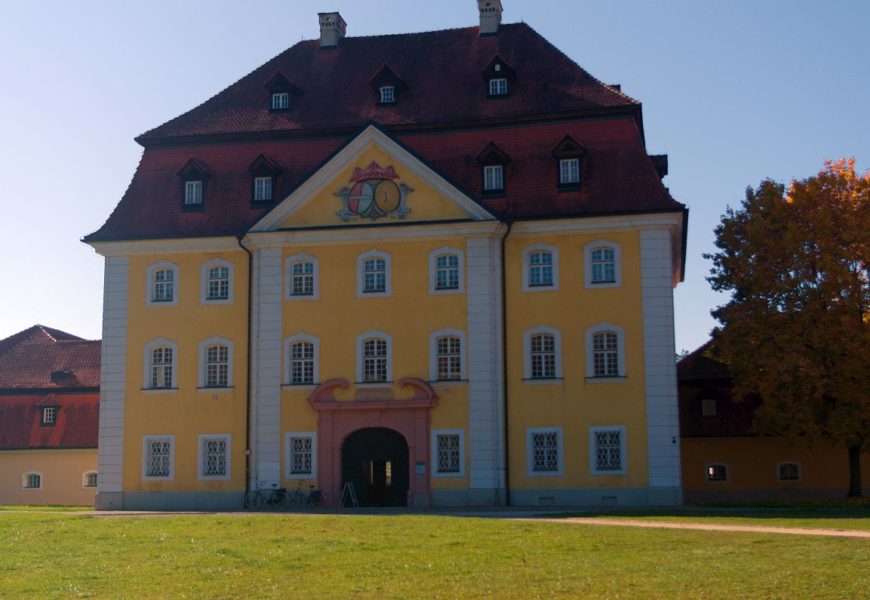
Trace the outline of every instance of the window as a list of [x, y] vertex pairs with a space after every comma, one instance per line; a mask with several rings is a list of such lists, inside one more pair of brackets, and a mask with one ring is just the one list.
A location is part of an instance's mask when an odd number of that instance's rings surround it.
[[432, 477], [461, 477], [465, 475], [465, 466], [464, 431], [459, 429], [432, 430], [432, 460], [433, 466], [432, 471]]
[[534, 428], [527, 430], [527, 473], [531, 476], [562, 475], [563, 469], [562, 428]]
[[503, 165], [487, 165], [483, 167], [484, 183], [484, 191], [504, 191], [504, 174]]
[[230, 434], [209, 434], [199, 436], [199, 455], [198, 462], [199, 466], [198, 475], [199, 479], [224, 480], [230, 479]]
[[615, 243], [603, 240], [587, 244], [584, 249], [585, 263], [585, 283], [587, 288], [602, 288], [617, 287], [621, 285], [620, 247]]
[[271, 201], [273, 194], [273, 178], [268, 176], [260, 176], [254, 178], [254, 201]]
[[210, 268], [208, 274], [208, 291], [207, 300], [224, 300], [228, 299], [229, 293], [229, 268], [222, 266]]
[[143, 479], [160, 479], [165, 480], [172, 479], [174, 475], [174, 436], [146, 436], [143, 440]]
[[385, 297], [391, 295], [391, 260], [388, 254], [375, 250], [371, 250], [359, 256], [357, 260], [358, 292], [358, 297]]
[[357, 383], [388, 383], [392, 381], [392, 340], [390, 336], [382, 332], [372, 331], [357, 337], [357, 354], [358, 358], [357, 373]]
[[716, 417], [718, 413], [717, 400], [712, 398], [706, 398], [701, 400], [701, 417]]
[[147, 277], [146, 304], [151, 305], [176, 305], [178, 298], [178, 291], [176, 285], [178, 278], [178, 269], [177, 265], [164, 261], [150, 265], [147, 269]]
[[561, 351], [560, 333], [555, 329], [543, 327], [525, 331], [524, 338], [524, 345], [525, 361], [524, 377], [526, 381], [552, 381], [562, 378]]
[[173, 342], [163, 339], [158, 339], [147, 344], [144, 349], [144, 364], [143, 390], [170, 390], [176, 388], [177, 374], [177, 346]]
[[558, 290], [559, 286], [558, 275], [559, 257], [558, 248], [549, 244], [541, 243], [535, 243], [525, 248], [523, 252], [523, 292], [530, 292]]
[[82, 488], [97, 488], [98, 482], [98, 473], [95, 471], [84, 472], [82, 478]]
[[578, 158], [559, 159], [559, 181], [560, 185], [575, 185], [580, 183], [580, 159]]
[[504, 96], [508, 94], [508, 82], [507, 78], [493, 78], [489, 80], [488, 87], [488, 96]]
[[203, 201], [203, 182], [200, 180], [193, 180], [191, 181], [185, 181], [184, 205], [191, 206], [201, 205]]
[[284, 339], [284, 385], [312, 385], [319, 382], [319, 338], [302, 333]]
[[301, 300], [319, 299], [319, 284], [318, 280], [319, 262], [317, 258], [308, 254], [301, 253], [286, 258], [286, 299]]
[[780, 481], [800, 481], [800, 466], [797, 462], [780, 463], [777, 468], [777, 479]]
[[379, 88], [379, 100], [381, 104], [390, 104], [396, 102], [395, 93], [395, 86], [383, 86]]
[[316, 467], [316, 432], [287, 432], [285, 436], [285, 476], [289, 479], [316, 479], [317, 474]]
[[461, 379], [462, 371], [461, 366], [462, 362], [461, 341], [458, 337], [451, 336], [437, 337], [437, 380], [456, 380]]
[[57, 407], [46, 407], [42, 409], [42, 425], [55, 425], [57, 418]]
[[289, 108], [290, 98], [290, 94], [287, 92], [280, 92], [271, 94], [271, 110], [285, 110]]
[[626, 473], [626, 452], [625, 427], [590, 427], [590, 472], [595, 475], [606, 475], [611, 474], [618, 475]]
[[232, 372], [233, 354], [233, 344], [230, 340], [219, 337], [213, 337], [201, 342], [199, 346], [199, 358], [200, 370], [198, 388], [230, 388], [233, 384]]
[[726, 482], [728, 479], [728, 469], [726, 465], [720, 464], [710, 464], [705, 467], [705, 480], [711, 482]]
[[604, 323], [589, 329], [586, 333], [586, 348], [587, 382], [606, 382], [625, 377], [626, 371], [624, 357], [624, 336], [622, 328], [615, 325]]
[[459, 249], [445, 246], [429, 252], [429, 294], [455, 294], [464, 292], [464, 253]]
[[42, 475], [37, 472], [29, 472], [22, 475], [22, 488], [26, 490], [40, 490], [42, 487]]
[[223, 304], [232, 303], [234, 290], [233, 281], [233, 266], [230, 262], [219, 259], [213, 259], [201, 264], [201, 304]]

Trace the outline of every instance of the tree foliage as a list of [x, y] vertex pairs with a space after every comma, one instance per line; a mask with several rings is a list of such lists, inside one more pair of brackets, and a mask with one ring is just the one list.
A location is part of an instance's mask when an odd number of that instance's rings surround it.
[[855, 482], [855, 468], [861, 452], [870, 449], [870, 253], [870, 174], [855, 174], [854, 159], [825, 163], [825, 168], [814, 177], [792, 183], [789, 188], [768, 179], [756, 189], [747, 188], [746, 197], [737, 211], [729, 207], [715, 231], [717, 253], [704, 256], [714, 261], [709, 280], [714, 290], [731, 292], [730, 301], [712, 312], [722, 325], [715, 331], [716, 346], [732, 371], [736, 398], [757, 393], [763, 402], [755, 414], [755, 428], [761, 433], [824, 438], [848, 446], [850, 459], [850, 495], [860, 494], [860, 469]]

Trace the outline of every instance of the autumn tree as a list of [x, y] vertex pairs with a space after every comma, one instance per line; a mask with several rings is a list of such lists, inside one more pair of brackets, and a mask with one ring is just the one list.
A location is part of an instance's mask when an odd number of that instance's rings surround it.
[[870, 450], [870, 252], [870, 173], [855, 174], [854, 159], [825, 163], [825, 168], [815, 176], [785, 186], [767, 179], [755, 190], [749, 188], [739, 210], [729, 208], [715, 231], [717, 252], [704, 256], [714, 262], [708, 279], [714, 290], [730, 292], [731, 300], [711, 313], [721, 324], [714, 333], [717, 349], [732, 371], [736, 399], [757, 393], [762, 402], [755, 414], [754, 426], [758, 433], [831, 440], [847, 447], [849, 466], [849, 496], [861, 496], [860, 454]]

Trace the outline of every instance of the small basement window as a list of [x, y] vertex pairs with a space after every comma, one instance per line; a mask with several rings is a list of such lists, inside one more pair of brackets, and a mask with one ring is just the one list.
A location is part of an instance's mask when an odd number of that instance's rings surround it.
[[778, 481], [800, 481], [800, 466], [796, 463], [783, 463], [778, 466]]
[[713, 482], [723, 482], [728, 481], [728, 471], [727, 466], [720, 464], [707, 465], [705, 475], [706, 481]]
[[718, 413], [717, 400], [713, 398], [706, 398], [701, 400], [701, 416], [707, 418], [716, 417]]

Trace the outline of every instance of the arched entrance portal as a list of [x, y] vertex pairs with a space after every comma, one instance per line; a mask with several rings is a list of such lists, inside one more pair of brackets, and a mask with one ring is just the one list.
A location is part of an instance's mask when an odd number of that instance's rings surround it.
[[360, 429], [348, 435], [342, 446], [342, 485], [348, 481], [353, 482], [358, 498], [360, 506], [407, 506], [407, 501], [409, 486], [409, 448], [404, 436], [394, 430], [381, 427]]

